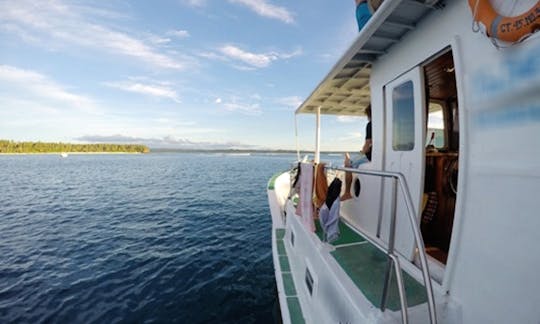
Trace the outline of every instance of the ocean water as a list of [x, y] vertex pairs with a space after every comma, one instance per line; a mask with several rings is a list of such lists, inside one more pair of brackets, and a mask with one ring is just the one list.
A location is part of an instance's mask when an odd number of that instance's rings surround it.
[[1, 183], [0, 192], [0, 323], [111, 323], [120, 322], [171, 323], [273, 323], [276, 319], [276, 300], [271, 251], [271, 222], [266, 194], [267, 181], [275, 173], [290, 167], [295, 155], [248, 156], [189, 154], [147, 154], [143, 155], [72, 155], [64, 159], [56, 155], [0, 156]]

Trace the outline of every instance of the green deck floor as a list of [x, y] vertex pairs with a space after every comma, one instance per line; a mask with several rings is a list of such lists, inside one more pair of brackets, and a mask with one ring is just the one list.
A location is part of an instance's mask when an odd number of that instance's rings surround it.
[[[340, 238], [332, 243], [335, 249], [331, 254], [340, 266], [369, 301], [376, 307], [380, 307], [384, 282], [384, 277], [387, 264], [387, 258], [385, 254], [343, 222], [340, 220]], [[292, 323], [305, 323], [297, 296], [293, 278], [290, 272], [290, 266], [284, 243], [285, 229], [276, 229], [276, 239], [282, 276], [290, 317]], [[408, 274], [402, 271], [407, 298], [408, 308], [427, 302], [426, 288]], [[393, 311], [397, 311], [401, 308], [394, 269], [391, 276], [387, 302], [387, 308]], [[316, 222], [316, 235], [322, 240], [323, 235], [322, 230], [318, 222]]]
[[290, 315], [291, 323], [296, 324], [300, 324], [305, 323], [305, 321], [303, 317], [301, 307], [299, 301], [297, 297], [287, 297], [287, 302]]
[[[341, 231], [341, 237], [333, 243], [336, 248], [331, 254], [341, 267], [347, 274], [366, 297], [374, 306], [380, 307], [384, 282], [384, 277], [387, 264], [387, 256], [377, 248], [355, 232], [350, 229], [347, 224], [340, 222], [340, 228], [345, 227]], [[402, 271], [407, 298], [408, 308], [426, 302], [427, 298], [425, 288], [408, 274]], [[392, 272], [387, 302], [387, 308], [394, 311], [401, 309], [398, 290], [394, 269]], [[361, 244], [338, 246], [342, 244], [355, 243], [353, 242], [364, 242]], [[322, 233], [317, 235], [322, 238]]]
[[286, 296], [295, 296], [296, 294], [296, 289], [295, 287], [293, 278], [291, 273], [283, 273], [282, 277], [284, 285], [285, 291]]
[[282, 228], [278, 228], [277, 230], [276, 228], [276, 239], [279, 240], [283, 240], [283, 239], [285, 235], [286, 230]]
[[283, 285], [287, 302], [287, 307], [289, 312], [291, 323], [296, 324], [301, 324], [305, 323], [302, 311], [297, 295], [297, 293], [293, 277], [290, 271], [290, 266], [285, 245], [283, 240], [285, 235], [285, 229], [276, 229], [276, 241], [279, 259]]
[[[331, 243], [335, 246], [338, 245], [363, 242], [367, 240], [361, 236], [348, 227], [348, 226], [340, 220], [339, 227], [340, 231], [340, 235], [338, 239]], [[318, 220], [315, 221], [316, 229], [316, 234], [322, 242], [323, 236], [323, 231]]]

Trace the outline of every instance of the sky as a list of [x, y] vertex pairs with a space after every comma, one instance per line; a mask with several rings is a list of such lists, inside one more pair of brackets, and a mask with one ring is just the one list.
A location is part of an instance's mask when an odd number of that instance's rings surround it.
[[[57, 0], [52, 1], [0, 0], [0, 139], [26, 141], [140, 143], [155, 147], [193, 148], [295, 149], [294, 110], [306, 99], [354, 40], [357, 35], [353, 0], [334, 1], [234, 0], [79, 1]], [[364, 139], [365, 118], [340, 118], [325, 115], [322, 119], [322, 150], [360, 150]], [[315, 118], [311, 115], [298, 115], [299, 147], [304, 150], [314, 150]]]

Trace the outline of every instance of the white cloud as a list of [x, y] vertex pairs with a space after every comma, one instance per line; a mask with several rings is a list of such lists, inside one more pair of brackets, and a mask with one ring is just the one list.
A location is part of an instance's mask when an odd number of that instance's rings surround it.
[[171, 39], [166, 37], [152, 36], [149, 39], [149, 41], [153, 43], [153, 44], [160, 45], [166, 44], [171, 42]]
[[[55, 1], [41, 2], [21, 0], [20, 1], [0, 3], [0, 20], [9, 25], [11, 31], [24, 39], [37, 38], [42, 40], [42, 45], [51, 47], [66, 46], [83, 46], [91, 49], [134, 58], [157, 67], [173, 69], [182, 69], [187, 64], [180, 59], [171, 57], [158, 51], [141, 40], [124, 32], [117, 31], [103, 25], [97, 24], [91, 15], [93, 11], [88, 9], [82, 10], [78, 7], [65, 4], [61, 1]], [[102, 18], [104, 14], [100, 14], [98, 18]]]
[[339, 138], [338, 137], [338, 141], [346, 141], [362, 139], [363, 138], [363, 134], [359, 132], [353, 132], [346, 134], [346, 135]]
[[235, 111], [240, 112], [244, 114], [251, 115], [260, 115], [261, 113], [261, 109], [259, 104], [257, 103], [248, 104], [244, 103], [234, 102], [227, 102], [223, 104], [226, 110], [231, 111]]
[[252, 96], [248, 100], [240, 98], [239, 96], [231, 96], [229, 99], [225, 100], [221, 98], [216, 99], [216, 104], [220, 104], [225, 110], [233, 112], [238, 112], [243, 114], [252, 116], [257, 115], [261, 115], [262, 111], [259, 103], [260, 99]]
[[249, 65], [261, 68], [263, 67], [267, 67], [272, 61], [277, 60], [277, 56], [273, 54], [257, 54], [248, 52], [241, 49], [237, 47], [231, 45], [227, 45], [221, 48], [220, 47], [220, 52], [226, 56], [233, 59], [239, 60]]
[[182, 2], [190, 6], [195, 7], [201, 7], [206, 5], [207, 0], [183, 0]]
[[197, 55], [203, 58], [214, 60], [225, 61], [227, 61], [227, 58], [222, 55], [219, 54], [214, 52], [199, 52]]
[[[18, 139], [49, 141], [70, 141], [75, 137], [85, 134], [115, 134], [119, 132], [133, 136], [162, 136], [166, 134], [177, 136], [194, 136], [198, 134], [205, 136], [217, 131], [208, 127], [198, 127], [194, 121], [185, 120], [181, 116], [173, 114], [160, 115], [157, 110], [151, 120], [115, 112], [119, 107], [112, 109], [96, 105], [92, 99], [74, 92], [43, 74], [37, 72], [4, 65], [0, 65], [0, 137]], [[131, 86], [128, 90], [154, 96], [178, 99], [174, 92], [168, 92], [167, 83], [155, 83], [148, 86], [149, 80], [142, 78], [138, 80], [134, 78], [125, 84]]]
[[230, 3], [239, 4], [243, 5], [247, 7], [259, 15], [267, 18], [276, 19], [286, 23], [294, 23], [294, 14], [284, 7], [274, 5], [265, 0], [229, 0]]
[[134, 81], [124, 81], [122, 82], [107, 82], [103, 84], [109, 87], [114, 88], [129, 92], [136, 93], [162, 98], [167, 98], [179, 103], [180, 101], [179, 97], [176, 91], [173, 90], [167, 83], [151, 84]]
[[[2, 96], [0, 98], [0, 103], [2, 113], [6, 114], [6, 121], [24, 124], [28, 122], [27, 116], [35, 116], [39, 115], [44, 116], [58, 116], [63, 112], [54, 105], [46, 104], [40, 102], [39, 104], [32, 100], [17, 98], [13, 98]], [[37, 119], [36, 122], [40, 122]]]
[[179, 38], [187, 38], [191, 36], [187, 30], [171, 30], [166, 33], [166, 34], [170, 36], [173, 36]]
[[171, 125], [174, 127], [189, 127], [194, 126], [197, 124], [193, 121], [180, 121], [175, 118], [169, 117], [158, 117], [151, 120], [158, 124], [162, 124]]
[[124, 115], [109, 114], [106, 121], [100, 120], [80, 128], [76, 131], [78, 137], [82, 134], [116, 134], [120, 133], [132, 137], [162, 137], [166, 136], [185, 137], [198, 137], [208, 138], [213, 134], [219, 133], [219, 130], [208, 126], [201, 127], [194, 121], [185, 120], [178, 116], [170, 115], [162, 115], [156, 118], [147, 119], [143, 119], [139, 117], [132, 117]]
[[255, 67], [245, 65], [233, 64], [230, 66], [238, 70], [243, 71], [253, 71], [258, 69]]
[[[267, 18], [279, 20], [286, 23], [291, 24], [295, 22], [294, 13], [284, 7], [272, 4], [267, 0], [227, 0], [233, 4], [238, 4], [246, 7], [260, 16]], [[182, 0], [183, 3], [189, 6], [194, 7], [202, 7], [207, 6], [208, 0]]]
[[303, 50], [301, 48], [297, 48], [297, 49], [290, 53], [283, 53], [277, 54], [280, 59], [287, 59], [302, 55], [303, 54]]
[[289, 96], [287, 97], [279, 98], [275, 101], [279, 104], [292, 108], [296, 109], [297, 108], [302, 104], [303, 100], [298, 96]]
[[337, 116], [336, 118], [338, 122], [345, 123], [353, 123], [358, 122], [362, 119], [360, 118], [364, 119], [364, 117], [350, 116]]
[[245, 149], [254, 148], [254, 146], [236, 142], [222, 142], [200, 141], [196, 141], [186, 138], [177, 137], [172, 135], [168, 135], [161, 138], [150, 137], [150, 138], [117, 134], [113, 135], [85, 135], [74, 139], [78, 141], [94, 143], [119, 143], [123, 144], [128, 143], [134, 143], [147, 145], [151, 148], [187, 149]]
[[53, 103], [67, 105], [72, 108], [76, 108], [88, 112], [97, 112], [97, 109], [92, 99], [88, 97], [68, 91], [62, 86], [44, 75], [34, 71], [21, 69], [16, 67], [5, 65], [0, 65], [0, 84], [5, 83], [1, 88], [15, 87], [21, 96], [28, 97], [30, 96]]
[[236, 60], [246, 64], [252, 68], [263, 68], [267, 67], [274, 61], [281, 59], [287, 59], [299, 55], [303, 52], [301, 50], [297, 50], [291, 53], [279, 53], [275, 52], [263, 53], [259, 53], [259, 54], [246, 51], [236, 46], [232, 45], [226, 45], [219, 48], [219, 52], [226, 57], [230, 59]]

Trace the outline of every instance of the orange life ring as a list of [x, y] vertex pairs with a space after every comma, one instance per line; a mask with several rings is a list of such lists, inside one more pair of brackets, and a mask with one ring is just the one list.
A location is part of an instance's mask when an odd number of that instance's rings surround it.
[[521, 15], [513, 17], [505, 17], [498, 14], [492, 6], [489, 0], [468, 0], [469, 5], [473, 13], [473, 20], [478, 21], [484, 24], [488, 36], [507, 42], [516, 42], [520, 40], [525, 36], [531, 34], [540, 29], [540, 0], [529, 10]]

